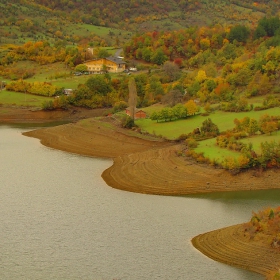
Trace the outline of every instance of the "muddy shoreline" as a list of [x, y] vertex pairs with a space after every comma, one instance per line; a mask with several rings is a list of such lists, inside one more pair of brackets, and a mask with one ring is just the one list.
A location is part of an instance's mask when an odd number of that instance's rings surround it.
[[[123, 129], [116, 125], [112, 119], [108, 118], [97, 119], [93, 118], [88, 119], [84, 112], [74, 117], [64, 116], [63, 120], [73, 121], [72, 123], [31, 131], [23, 134], [27, 136], [38, 138], [43, 145], [68, 152], [95, 157], [113, 158], [113, 165], [103, 172], [102, 176], [105, 182], [111, 187], [132, 192], [161, 195], [180, 195], [215, 192], [268, 189], [279, 188], [279, 170], [270, 170], [260, 173], [253, 170], [233, 175], [224, 170], [202, 165], [177, 155], [177, 151], [181, 151], [182, 147], [179, 143], [166, 142], [156, 138], [147, 137], [128, 130]], [[212, 259], [259, 273], [270, 279], [271, 274], [280, 267], [280, 252], [273, 250], [266, 244], [253, 243], [243, 238], [242, 225], [238, 225], [197, 236], [192, 241], [193, 245], [200, 251]], [[44, 122], [57, 121], [59, 117], [53, 115], [47, 118], [37, 118], [37, 122], [44, 119]], [[30, 119], [25, 115], [24, 122], [34, 122], [34, 113]], [[21, 119], [19, 115], [9, 119], [6, 123]], [[0, 122], [9, 118], [3, 118], [0, 112]], [[101, 112], [93, 113], [100, 116]], [[234, 246], [240, 242], [241, 246]]]

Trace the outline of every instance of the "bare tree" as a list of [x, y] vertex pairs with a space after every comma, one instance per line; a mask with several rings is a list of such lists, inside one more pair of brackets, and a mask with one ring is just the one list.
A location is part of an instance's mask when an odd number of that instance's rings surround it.
[[135, 80], [133, 77], [131, 77], [128, 84], [129, 92], [129, 98], [128, 102], [130, 113], [130, 115], [133, 121], [134, 121], [135, 109], [136, 109], [137, 99], [137, 92]]
[[165, 104], [170, 105], [172, 107], [176, 105], [177, 103], [181, 103], [183, 100], [183, 94], [178, 89], [174, 89], [172, 90], [162, 97], [162, 103]]
[[177, 64], [174, 63], [169, 61], [166, 61], [163, 66], [163, 70], [167, 76], [169, 80], [169, 81], [173, 81], [177, 79], [178, 78], [180, 74], [180, 70]]

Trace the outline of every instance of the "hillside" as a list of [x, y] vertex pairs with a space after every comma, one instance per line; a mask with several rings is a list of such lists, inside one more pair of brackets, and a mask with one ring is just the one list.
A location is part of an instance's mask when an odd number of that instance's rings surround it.
[[48, 0], [39, 0], [34, 1], [50, 8], [54, 11], [63, 11], [69, 13], [75, 12], [83, 22], [99, 25], [105, 24], [106, 25], [116, 24], [124, 28], [129, 23], [133, 25], [148, 21], [168, 19], [178, 22], [184, 26], [191, 25], [202, 25], [214, 23], [232, 22], [241, 21], [254, 22], [262, 14], [272, 15], [279, 9], [280, 5], [278, 1], [272, 1], [262, 0], [254, 1], [246, 0], [242, 1], [238, 0], [217, 0], [213, 1], [207, 0], [190, 0], [186, 1], [182, 0], [164, 0], [160, 1], [152, 0], [140, 0], [142, 1], [129, 0], [113, 1], [109, 0], [103, 1], [99, 0], [95, 1], [86, 0], [82, 2], [77, 0], [71, 1], [56, 0], [52, 1]]
[[113, 44], [117, 41], [121, 43], [129, 38], [130, 34], [121, 30], [137, 32], [160, 30], [175, 30], [192, 26], [202, 26], [216, 24], [228, 25], [233, 24], [255, 24], [258, 20], [266, 15], [271, 16], [276, 15], [280, 8], [279, 1], [260, 0], [255, 2], [247, 0], [241, 1], [217, 0], [213, 1], [207, 0], [202, 1], [166, 0], [161, 1], [149, 0], [143, 0], [139, 1], [131, 0], [112, 1], [108, 0], [103, 1], [99, 0], [95, 1], [87, 0], [82, 1], [76, 0], [71, 1], [57, 0], [41, 0], [29, 1], [5, 0], [0, 2], [0, 26], [1, 44], [13, 43], [22, 44], [28, 40], [63, 40], [72, 44], [91, 41], [103, 45]]
[[108, 27], [89, 24], [82, 20], [76, 10], [72, 10], [67, 13], [50, 9], [46, 6], [25, 0], [20, 2], [11, 0], [13, 1], [0, 1], [0, 45], [11, 44], [21, 45], [28, 41], [41, 41], [45, 40], [52, 44], [69, 45], [82, 45], [103, 46], [114, 45], [118, 40], [118, 44], [122, 44], [124, 40], [130, 38], [130, 32], [126, 32], [122, 30]]

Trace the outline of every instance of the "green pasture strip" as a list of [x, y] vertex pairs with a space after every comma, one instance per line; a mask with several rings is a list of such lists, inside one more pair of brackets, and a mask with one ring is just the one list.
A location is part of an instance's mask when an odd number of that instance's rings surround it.
[[0, 92], [0, 104], [7, 105], [25, 106], [32, 107], [41, 107], [41, 106], [44, 101], [53, 100], [53, 98], [40, 96], [28, 94], [17, 92], [3, 90], [1, 91]]
[[65, 78], [66, 79], [61, 78], [52, 80], [49, 82], [53, 85], [60, 87], [72, 89], [77, 89], [77, 88], [79, 84], [83, 84], [88, 80], [89, 76], [90, 75], [74, 76], [73, 74], [73, 77]]
[[150, 115], [154, 112], [157, 112], [163, 109], [165, 106], [161, 104], [156, 104], [158, 105], [155, 105], [143, 108], [141, 109], [144, 111], [149, 115]]
[[261, 116], [267, 114], [271, 116], [275, 116], [280, 114], [280, 109], [278, 108], [272, 108], [270, 109], [260, 111], [240, 112], [237, 113], [227, 112], [216, 111], [214, 114], [210, 114], [209, 117], [214, 123], [218, 125], [220, 131], [226, 131], [226, 130], [234, 128], [234, 119], [241, 119], [245, 117], [248, 117], [256, 119], [258, 121], [260, 117]]
[[259, 111], [242, 112], [236, 113], [217, 111], [213, 113], [208, 116], [204, 116], [198, 115], [179, 120], [168, 122], [161, 122], [153, 121], [149, 119], [140, 119], [135, 122], [141, 129], [150, 133], [150, 134], [161, 135], [169, 139], [175, 139], [183, 134], [187, 134], [191, 132], [196, 128], [201, 126], [204, 120], [210, 118], [219, 128], [220, 132], [230, 129], [234, 128], [234, 119], [241, 119], [247, 116], [248, 117], [258, 120], [261, 115], [267, 114], [271, 116], [279, 115], [280, 109], [278, 108], [271, 108], [271, 109]]
[[195, 116], [187, 119], [183, 119], [169, 122], [159, 122], [153, 121], [149, 119], [139, 119], [135, 121], [136, 125], [138, 125], [141, 129], [142, 130], [155, 135], [160, 136], [160, 135], [168, 139], [174, 139], [178, 138], [181, 134], [187, 134], [191, 132], [196, 128], [201, 125], [201, 117]]
[[109, 33], [110, 31], [114, 33], [113, 37], [114, 36], [131, 36], [132, 33], [128, 31], [122, 30], [121, 29], [105, 27], [92, 25], [88, 24], [83, 24], [79, 26], [85, 29], [86, 30], [90, 30], [88, 31], [92, 32], [101, 37], [103, 37], [107, 35], [109, 36]]
[[197, 142], [199, 143], [198, 147], [193, 150], [198, 153], [203, 153], [204, 156], [209, 159], [214, 160], [214, 159], [220, 163], [226, 158], [230, 157], [233, 158], [238, 159], [238, 158], [241, 154], [238, 152], [229, 150], [224, 148], [220, 148], [220, 147], [216, 145], [216, 138], [211, 138], [213, 139], [209, 139], [202, 141]]
[[61, 73], [65, 74], [69, 74], [72, 72], [71, 71], [68, 67], [67, 69], [63, 63], [57, 63], [45, 65], [42, 65], [42, 66], [35, 63], [35, 66], [33, 63], [33, 67], [35, 71], [35, 75], [32, 77], [28, 79], [26, 79], [26, 81], [31, 82], [39, 81], [42, 82], [50, 82], [54, 81], [49, 79], [52, 75], [53, 77], [57, 74], [61, 74]]
[[243, 139], [241, 140], [240, 141], [246, 144], [247, 144], [251, 143], [253, 146], [253, 150], [257, 152], [258, 153], [262, 152], [261, 151], [260, 147], [261, 143], [266, 142], [270, 142], [274, 141], [278, 143], [280, 140], [280, 134], [277, 130], [276, 132], [274, 132], [270, 135], [271, 134], [256, 135], [252, 137]]

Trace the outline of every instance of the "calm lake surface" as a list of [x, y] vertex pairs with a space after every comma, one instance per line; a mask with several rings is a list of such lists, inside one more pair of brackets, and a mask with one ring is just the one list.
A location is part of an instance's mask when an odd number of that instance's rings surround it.
[[42, 146], [38, 140], [22, 136], [22, 132], [31, 129], [15, 127], [0, 126], [0, 279], [74, 279], [107, 280], [119, 279], [135, 280], [172, 279], [206, 279], [211, 280], [264, 279], [259, 275], [218, 263], [204, 256], [191, 246], [191, 238], [201, 233], [227, 226], [248, 221], [253, 211], [257, 211], [267, 206], [279, 206], [279, 191], [216, 194], [187, 197], [170, 197], [136, 194], [112, 189], [101, 179], [101, 173], [112, 164], [111, 160], [84, 157], [59, 151]]

